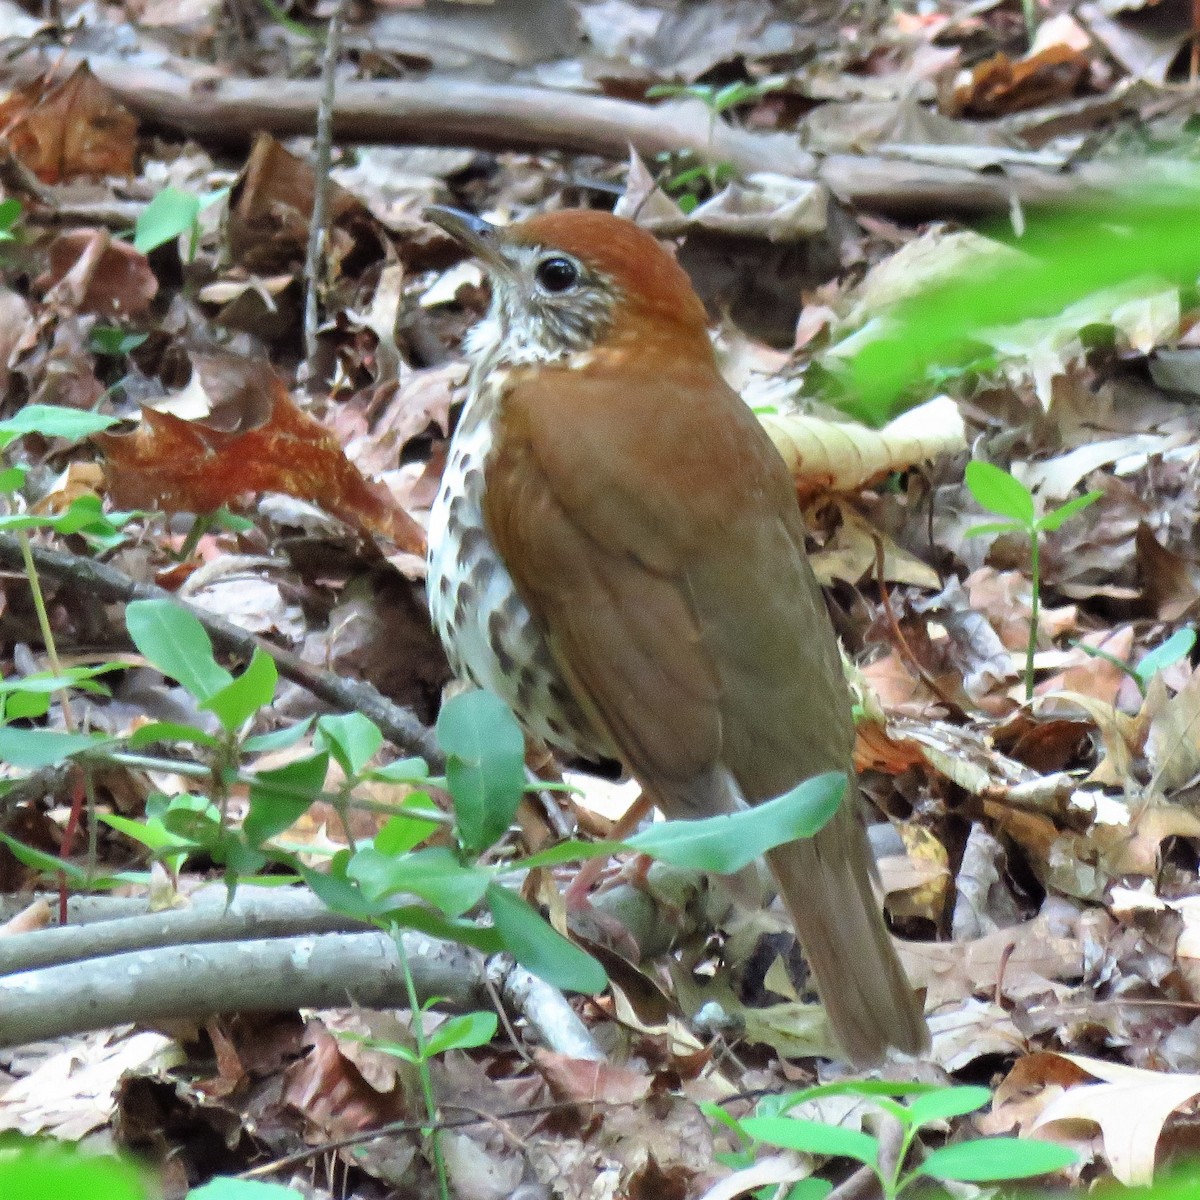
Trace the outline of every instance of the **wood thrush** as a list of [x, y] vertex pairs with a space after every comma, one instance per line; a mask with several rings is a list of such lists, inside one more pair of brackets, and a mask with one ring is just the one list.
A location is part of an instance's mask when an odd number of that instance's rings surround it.
[[926, 1025], [881, 916], [851, 765], [854, 724], [832, 625], [804, 549], [805, 533], [792, 481], [757, 419], [719, 373], [703, 306], [672, 256], [637, 225], [606, 213], [562, 210], [501, 229], [456, 210], [436, 208], [428, 216], [482, 259], [494, 288], [489, 314], [469, 335], [469, 393], [430, 521], [429, 596], [432, 615], [456, 673], [503, 697], [532, 736], [583, 758], [618, 758], [670, 818], [706, 817], [772, 799], [821, 771], [848, 771], [852, 781], [840, 812], [816, 837], [772, 850], [766, 858], [811, 964], [834, 1032], [850, 1060], [877, 1062], [891, 1046], [916, 1054], [928, 1043]]

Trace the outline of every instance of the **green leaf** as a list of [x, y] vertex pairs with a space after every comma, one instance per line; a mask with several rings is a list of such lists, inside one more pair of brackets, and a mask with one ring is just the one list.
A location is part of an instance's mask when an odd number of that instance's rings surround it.
[[136, 332], [128, 332], [116, 326], [102, 326], [98, 325], [93, 327], [88, 340], [88, 347], [93, 353], [104, 356], [122, 356], [137, 348], [147, 340], [149, 334]]
[[23, 769], [34, 770], [61, 762], [83, 751], [110, 744], [112, 739], [101, 736], [36, 729], [19, 729], [6, 726], [0, 728], [0, 761]]
[[49, 712], [51, 695], [38, 691], [33, 692], [18, 690], [1, 697], [3, 717], [3, 721], [13, 721], [27, 719], [39, 719]]
[[0, 840], [21, 863], [43, 873], [50, 874], [61, 873], [72, 883], [78, 886], [94, 884], [95, 880], [89, 880], [87, 872], [78, 866], [55, 856], [36, 849], [0, 831]]
[[369, 900], [358, 886], [346, 878], [345, 871], [351, 856], [349, 850], [340, 850], [330, 862], [328, 872], [317, 871], [303, 864], [297, 864], [297, 870], [306, 884], [330, 910], [357, 920], [370, 922], [379, 913], [379, 906]]
[[494, 883], [487, 888], [486, 898], [495, 926], [507, 950], [527, 969], [557, 988], [588, 994], [595, 994], [607, 987], [608, 977], [600, 963], [555, 931], [534, 909], [518, 896], [501, 885]]
[[834, 772], [810, 778], [776, 799], [733, 814], [697, 820], [672, 821], [656, 824], [627, 840], [627, 845], [671, 865], [713, 873], [732, 874], [758, 859], [768, 850], [798, 838], [812, 837], [835, 815], [846, 789], [846, 775]]
[[742, 1120], [741, 1125], [744, 1132], [755, 1139], [787, 1149], [820, 1155], [852, 1158], [873, 1168], [878, 1165], [878, 1143], [876, 1139], [859, 1131], [809, 1120], [785, 1117], [750, 1117]]
[[59, 1200], [84, 1196], [89, 1200], [148, 1200], [148, 1193], [140, 1184], [137, 1172], [129, 1165], [110, 1157], [90, 1157], [58, 1151], [45, 1151], [40, 1148], [13, 1156], [0, 1153], [0, 1195], [11, 1200]]
[[0, 471], [0, 493], [13, 493], [23, 486], [27, 473], [26, 469], [19, 466], [11, 466]]
[[180, 605], [168, 600], [134, 600], [126, 606], [126, 626], [137, 648], [147, 660], [164, 674], [174, 679], [197, 700], [204, 701], [229, 686], [234, 677], [215, 662], [210, 637], [196, 616]]
[[39, 672], [24, 676], [0, 680], [0, 695], [12, 693], [37, 693], [50, 694], [74, 687], [100, 694], [108, 694], [105, 688], [92, 682], [98, 676], [118, 668], [123, 664], [108, 663], [95, 667], [82, 667], [68, 668], [58, 675], [47, 672]]
[[829, 1181], [815, 1176], [811, 1176], [794, 1183], [786, 1194], [785, 1200], [824, 1200], [833, 1189], [833, 1184]]
[[[591, 842], [574, 839], [568, 839], [529, 856], [519, 859], [513, 864], [515, 868], [526, 869], [556, 866], [571, 862], [580, 862], [599, 857], [608, 857], [628, 849], [629, 844], [613, 841], [601, 841]], [[676, 826], [684, 822], [667, 823]]]
[[[199, 1187], [187, 1192], [187, 1200], [304, 1200], [303, 1195], [294, 1189], [277, 1183], [252, 1180], [244, 1180], [228, 1177], [218, 1177]], [[95, 1200], [94, 1196], [87, 1200]]]
[[259, 753], [289, 748], [299, 742], [305, 735], [312, 724], [312, 718], [308, 717], [297, 723], [268, 733], [248, 738], [242, 743], [242, 750], [247, 753]]
[[279, 673], [272, 657], [260, 648], [256, 647], [251, 660], [244, 671], [230, 683], [201, 702], [199, 707], [213, 712], [228, 732], [236, 732], [248, 719], [273, 700]]
[[10, 238], [12, 229], [20, 218], [23, 210], [21, 202], [17, 199], [11, 197], [0, 201], [0, 230]]
[[150, 820], [140, 821], [114, 814], [100, 813], [97, 818], [107, 825], [158, 854], [168, 850], [184, 851], [196, 848], [199, 844], [170, 831], [158, 820]]
[[1066, 521], [1101, 498], [1104, 492], [1099, 491], [1091, 491], [1065, 503], [1043, 515], [1036, 523], [1036, 527], [1043, 532], [1052, 532], [1058, 529]]
[[913, 1173], [937, 1179], [965, 1182], [990, 1182], [1031, 1177], [1062, 1169], [1079, 1162], [1079, 1154], [1067, 1147], [1039, 1140], [996, 1137], [959, 1143], [930, 1152]]
[[429, 778], [429, 768], [426, 760], [417, 756], [396, 760], [384, 766], [371, 768], [362, 774], [364, 779], [398, 783], [426, 783]]
[[908, 1106], [909, 1119], [920, 1126], [937, 1120], [943, 1120], [973, 1112], [990, 1104], [991, 1094], [987, 1087], [975, 1086], [949, 1087], [917, 1097]]
[[202, 729], [189, 724], [172, 722], [153, 722], [136, 729], [126, 741], [130, 749], [139, 749], [152, 744], [180, 741], [215, 749], [221, 745], [219, 740]]
[[968, 488], [976, 500], [983, 508], [1016, 521], [1027, 527], [1033, 524], [1036, 516], [1032, 494], [1026, 486], [1006, 471], [990, 463], [978, 459], [967, 463], [965, 479]]
[[496, 1034], [498, 1023], [497, 1015], [493, 1012], [477, 1011], [449, 1018], [439, 1026], [426, 1040], [425, 1053], [427, 1058], [455, 1049], [469, 1049], [488, 1044]]
[[249, 790], [249, 810], [243, 824], [243, 831], [251, 845], [258, 845], [291, 827], [321, 793], [328, 767], [328, 753], [323, 751], [276, 768], [257, 772]]
[[383, 736], [378, 727], [369, 718], [358, 712], [323, 716], [317, 720], [317, 731], [314, 743], [318, 748], [327, 748], [348, 777], [357, 777], [383, 744]]
[[36, 433], [46, 437], [59, 437], [71, 440], [77, 440], [103, 430], [119, 422], [117, 418], [84, 410], [47, 405], [33, 404], [27, 405], [7, 420], [0, 421], [0, 446], [24, 434]]
[[196, 225], [201, 207], [200, 197], [173, 187], [167, 187], [157, 194], [140, 214], [135, 225], [134, 248], [144, 254], [193, 230]]
[[354, 854], [347, 867], [347, 877], [358, 882], [367, 898], [375, 901], [400, 893], [416, 896], [433, 905], [448, 916], [457, 917], [474, 907], [483, 897], [491, 882], [491, 873], [479, 868], [463, 866], [449, 847], [432, 847], [395, 857], [380, 853], [376, 848], [367, 846]]
[[1147, 683], [1155, 674], [1190, 654], [1196, 642], [1196, 631], [1190, 627], [1182, 627], [1164, 642], [1144, 656], [1135, 669], [1136, 677]]
[[392, 857], [406, 854], [414, 849], [440, 827], [442, 822], [421, 817], [415, 812], [401, 812], [389, 818], [373, 839], [374, 848], [381, 854]]
[[1029, 530], [1024, 525], [1006, 522], [995, 522], [993, 523], [983, 523], [972, 526], [963, 531], [963, 536], [967, 538], [1015, 533], [1028, 536]]
[[507, 830], [523, 794], [525, 777], [523, 736], [511, 712], [496, 696], [484, 691], [472, 691], [455, 696], [443, 706], [436, 725], [437, 738], [447, 755], [446, 781], [454, 803], [460, 841], [469, 852], [478, 853], [495, 843]]

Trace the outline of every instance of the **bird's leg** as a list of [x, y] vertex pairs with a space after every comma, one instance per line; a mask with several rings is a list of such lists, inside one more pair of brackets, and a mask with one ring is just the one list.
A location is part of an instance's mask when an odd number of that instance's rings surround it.
[[[588, 896], [608, 862], [608, 858], [600, 857], [584, 863], [564, 893], [564, 898], [568, 911], [590, 908]], [[633, 833], [654, 807], [654, 800], [643, 790], [614, 825], [608, 836], [610, 840], [623, 840]], [[640, 869], [640, 878], [644, 881], [647, 865]], [[642, 860], [646, 856], [637, 856]]]

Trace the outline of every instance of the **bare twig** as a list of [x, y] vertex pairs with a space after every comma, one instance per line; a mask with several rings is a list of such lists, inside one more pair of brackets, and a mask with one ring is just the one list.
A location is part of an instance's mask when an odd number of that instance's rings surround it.
[[[359, 711], [372, 720], [395, 747], [408, 754], [421, 755], [437, 771], [445, 764], [433, 732], [410, 711], [394, 703], [366, 681], [348, 680], [309, 665], [296, 655], [243, 630], [223, 618], [196, 607], [184, 605], [198, 619], [221, 650], [249, 659], [257, 647], [272, 657], [280, 673], [340, 711]], [[136, 581], [112, 567], [94, 560], [35, 545], [31, 551], [39, 573], [85, 588], [96, 600], [125, 602], [140, 599], [168, 599], [181, 604], [177, 597], [157, 586]], [[0, 565], [23, 570], [20, 544], [12, 533], [0, 533]]]
[[304, 330], [308, 387], [313, 387], [318, 349], [318, 295], [324, 275], [323, 264], [327, 233], [326, 229], [332, 144], [337, 62], [340, 55], [346, 0], [337, 0], [327, 26], [314, 152], [314, 197], [305, 267], [306, 294], [304, 316]]

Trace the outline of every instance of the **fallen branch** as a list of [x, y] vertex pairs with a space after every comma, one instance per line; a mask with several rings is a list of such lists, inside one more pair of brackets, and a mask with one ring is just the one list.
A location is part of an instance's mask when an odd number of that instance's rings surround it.
[[[731, 164], [739, 173], [772, 172], [824, 182], [834, 194], [854, 206], [908, 217], [1010, 211], [1013, 205], [1078, 204], [1129, 185], [1131, 165], [1118, 162], [1086, 163], [1056, 172], [996, 151], [995, 171], [920, 161], [895, 153], [814, 155], [802, 146], [798, 134], [746, 131], [712, 118], [703, 103], [687, 100], [651, 105], [553, 89], [433, 77], [420, 81], [340, 81], [333, 136], [351, 143], [460, 145], [499, 150], [563, 150], [622, 159], [631, 145], [647, 159], [663, 152], [689, 151], [703, 162]], [[322, 92], [320, 81], [214, 78], [210, 69], [165, 56], [168, 66], [147, 69], [119, 59], [88, 55], [89, 67], [131, 111], [146, 121], [216, 143], [243, 145], [262, 130], [280, 138], [312, 133]], [[48, 58], [34, 52], [0, 63], [0, 83], [11, 85], [39, 77], [53, 67], [60, 75], [69, 72], [84, 56], [56, 48]], [[1138, 161], [1135, 168], [1140, 185], [1183, 183], [1181, 163]]]
[[206, 888], [192, 897], [188, 908], [149, 912], [143, 899], [139, 912], [89, 924], [69, 924], [0, 938], [0, 976], [136, 951], [190, 944], [224, 942], [370, 930], [371, 926], [334, 912], [309, 889], [242, 886], [238, 888], [231, 904], [224, 886]]
[[[188, 605], [157, 585], [138, 582], [119, 570], [92, 559], [34, 545], [32, 554], [39, 573], [80, 586], [98, 601], [127, 603], [139, 599], [168, 599], [187, 608], [197, 617], [219, 649], [249, 660], [256, 648], [271, 656], [282, 675], [340, 711], [357, 711], [370, 718], [397, 749], [404, 753], [424, 757], [434, 771], [444, 767], [444, 759], [433, 732], [410, 711], [394, 703], [366, 681], [348, 680], [304, 662], [296, 655], [242, 629], [223, 618], [198, 607]], [[13, 534], [0, 533], [0, 565], [23, 572], [20, 544]]]
[[[381, 932], [369, 932], [181, 945], [106, 956], [10, 975], [0, 981], [0, 1045], [15, 1045], [127, 1023], [150, 1025], [169, 1020], [203, 1021], [221, 1012], [289, 1011], [300, 1008], [406, 1008], [408, 1004], [404, 968], [393, 938]], [[522, 969], [504, 964], [492, 967], [504, 1001], [525, 1017], [546, 1046], [574, 1057], [603, 1058], [603, 1054], [561, 993]], [[489, 1006], [479, 958], [466, 948], [414, 933], [403, 934], [405, 953], [419, 1001], [437, 997], [461, 1012]]]

